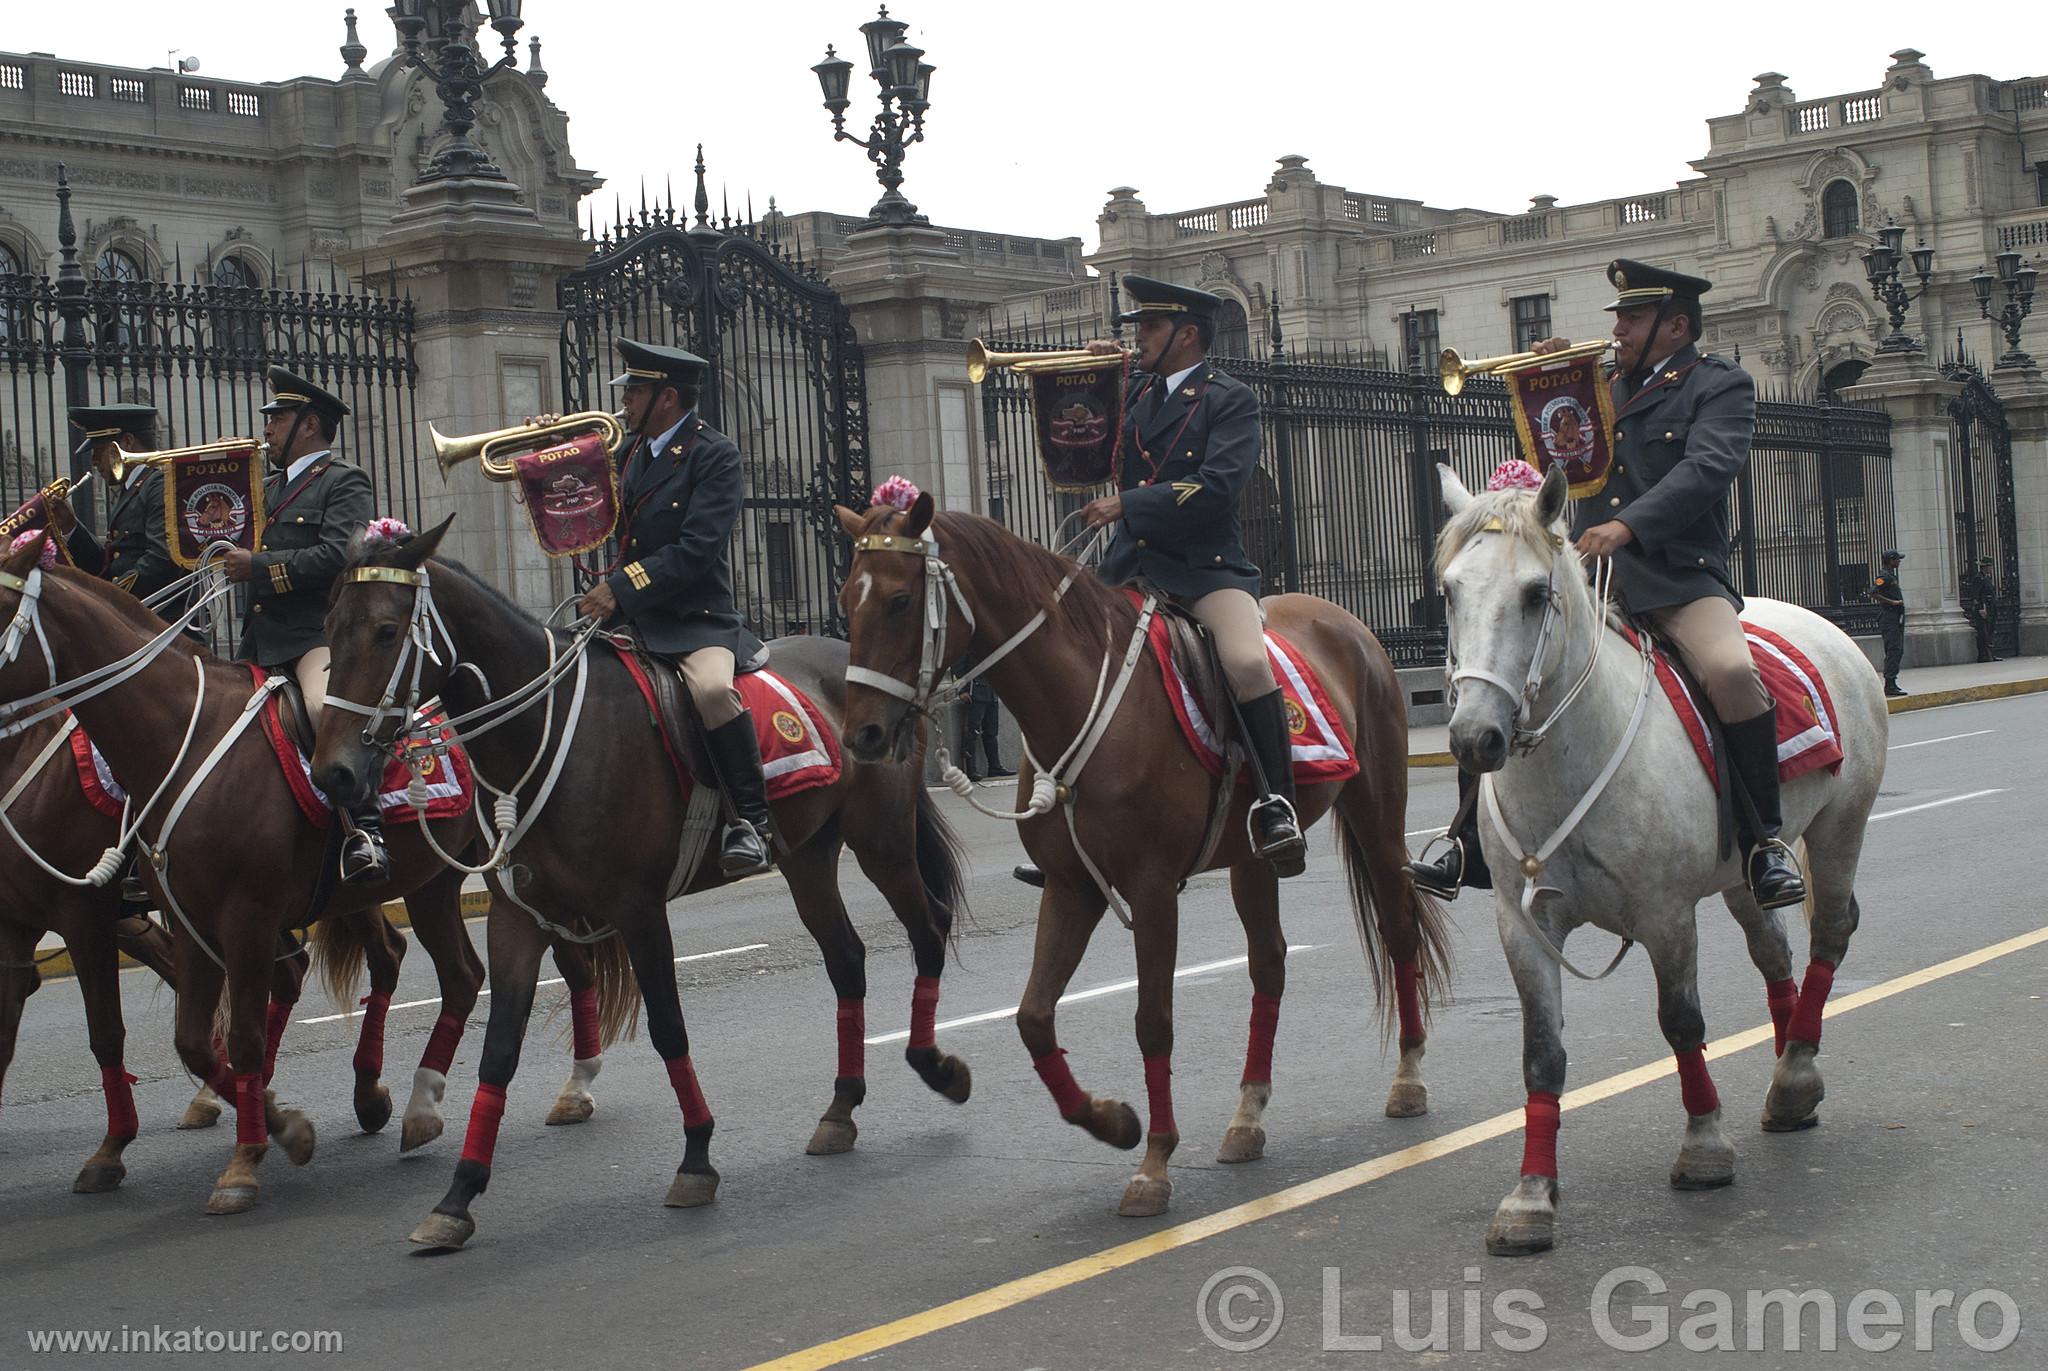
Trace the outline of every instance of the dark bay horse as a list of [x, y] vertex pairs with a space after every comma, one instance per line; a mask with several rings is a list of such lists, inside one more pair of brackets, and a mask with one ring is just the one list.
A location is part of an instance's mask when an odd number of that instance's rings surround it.
[[[1017, 1016], [1020, 1034], [1064, 1119], [1125, 1150], [1143, 1136], [1129, 1105], [1080, 1090], [1054, 1034], [1054, 1011], [1108, 902], [1075, 843], [1129, 906], [1138, 971], [1137, 1041], [1144, 1059], [1151, 1117], [1147, 1156], [1124, 1192], [1119, 1212], [1139, 1216], [1163, 1213], [1172, 1191], [1166, 1164], [1178, 1141], [1169, 1083], [1179, 884], [1198, 869], [1227, 868], [1247, 940], [1253, 992], [1250, 1036], [1240, 1100], [1217, 1159], [1232, 1163], [1263, 1156], [1272, 1046], [1286, 972], [1276, 873], [1250, 854], [1245, 814], [1249, 787], [1237, 787], [1212, 855], [1202, 862], [1215, 785], [1182, 737], [1159, 666], [1147, 649], [1081, 774], [1058, 776], [1060, 801], [1020, 823], [1024, 845], [1045, 875], [1033, 965]], [[1139, 619], [1129, 597], [986, 519], [962, 513], [937, 514], [927, 493], [904, 512], [886, 505], [837, 513], [856, 550], [842, 597], [855, 666], [908, 686], [971, 650], [984, 662], [1015, 644], [988, 672], [1002, 701], [1017, 718], [1030, 752], [1017, 794], [1031, 795], [1036, 764], [1059, 758], [1093, 730], [1101, 683], [1114, 678]], [[1425, 1007], [1445, 986], [1448, 940], [1439, 907], [1415, 891], [1404, 867], [1407, 760], [1405, 702], [1386, 654], [1366, 627], [1333, 603], [1289, 594], [1264, 601], [1268, 622], [1305, 656], [1319, 676], [1357, 752], [1360, 771], [1350, 780], [1303, 787], [1296, 803], [1304, 827], [1333, 810], [1357, 926], [1378, 992], [1388, 970], [1395, 981], [1401, 1060], [1386, 1107], [1390, 1116], [1417, 1116], [1427, 1109], [1419, 1062], [1425, 1046]], [[879, 760], [923, 703], [857, 683], [849, 688], [845, 742], [854, 757]]]
[[[267, 1014], [281, 934], [309, 922], [312, 893], [328, 855], [326, 834], [301, 815], [267, 737], [248, 725], [215, 757], [253, 699], [248, 666], [221, 660], [177, 636], [119, 685], [77, 703], [74, 712], [143, 813], [138, 839], [161, 904], [169, 891], [184, 914], [176, 929], [176, 1046], [186, 1069], [237, 1108], [235, 1153], [208, 1201], [209, 1213], [241, 1213], [256, 1202], [258, 1166], [274, 1133], [297, 1164], [310, 1159], [314, 1133], [301, 1113], [281, 1109], [265, 1085], [270, 1027], [283, 1022]], [[131, 658], [163, 633], [165, 624], [123, 591], [69, 569], [35, 570], [40, 538], [0, 561], [0, 615], [18, 625], [0, 664], [0, 699], [16, 702], [4, 714], [24, 719], [59, 692], [56, 686]], [[393, 876], [382, 884], [337, 888], [321, 917], [334, 920], [331, 982], [354, 981], [353, 960], [388, 932], [380, 918], [358, 923], [345, 916], [379, 910], [386, 899], [405, 897], [416, 934], [437, 967], [444, 1013], [458, 1032], [480, 989], [481, 969], [459, 917], [461, 879], [431, 854], [413, 824], [393, 829]], [[382, 1069], [377, 1061], [356, 1058], [358, 1110], [381, 1125], [390, 1107], [371, 1071]], [[225, 985], [227, 999], [226, 1062], [216, 1050], [213, 1019]], [[439, 825], [443, 844], [462, 844], [469, 818], [460, 815]], [[164, 826], [182, 794], [190, 799], [166, 840]], [[382, 1012], [364, 1015], [366, 1037], [374, 1017], [381, 1045]], [[599, 974], [599, 993], [618, 980]]]
[[[514, 847], [509, 871], [519, 900], [619, 935], [598, 946], [624, 945], [644, 996], [649, 1039], [666, 1064], [684, 1118], [684, 1156], [665, 1199], [673, 1207], [691, 1207], [712, 1201], [719, 1181], [708, 1150], [714, 1125], [692, 1062], [676, 981], [667, 908], [687, 801], [637, 687], [614, 651], [592, 643], [568, 679], [488, 732], [458, 729], [482, 782], [516, 789], [532, 824]], [[841, 901], [837, 872], [842, 845], [851, 849], [907, 931], [917, 968], [907, 1060], [931, 1089], [964, 1103], [972, 1085], [966, 1064], [936, 1048], [934, 1022], [948, 939], [964, 900], [955, 841], [921, 783], [899, 768], [846, 765], [838, 781], [773, 803], [779, 867], [836, 991], [838, 1060], [832, 1099], [807, 1148], [812, 1154], [844, 1152], [855, 1142], [853, 1111], [864, 1099], [865, 948]], [[338, 701], [323, 718], [313, 766], [323, 790], [338, 798], [356, 796], [382, 768], [399, 715], [372, 712], [402, 680], [444, 700], [455, 719], [540, 680], [553, 663], [575, 663], [568, 634], [544, 626], [454, 562], [432, 560], [448, 523], [418, 534], [361, 543], [338, 580], [327, 626], [333, 656], [329, 692]], [[531, 1006], [542, 931], [511, 899], [496, 871], [488, 937], [492, 1003], [464, 1153], [447, 1196], [411, 1235], [422, 1246], [458, 1247], [475, 1232], [469, 1205], [489, 1182], [498, 1124]], [[828, 638], [790, 638], [773, 643], [772, 669], [809, 697], [836, 732], [844, 706], [845, 648]], [[714, 844], [686, 877], [684, 894], [723, 886]], [[557, 758], [555, 790], [542, 789]]]

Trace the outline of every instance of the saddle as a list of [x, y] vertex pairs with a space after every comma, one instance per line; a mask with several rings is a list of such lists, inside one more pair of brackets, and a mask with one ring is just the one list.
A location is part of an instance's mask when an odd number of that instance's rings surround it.
[[[1728, 754], [1722, 722], [1703, 686], [1686, 665], [1674, 642], [1632, 615], [1624, 614], [1625, 622], [1634, 633], [1648, 640], [1653, 651], [1666, 669], [1677, 679], [1696, 707], [1707, 731], [1713, 756], [1725, 758]], [[1722, 861], [1728, 859], [1734, 851], [1736, 793], [1742, 789], [1733, 767], [1726, 767], [1732, 783], [1716, 786], [1717, 850]], [[1752, 805], [1746, 790], [1741, 792], [1741, 804]]]
[[279, 718], [287, 738], [308, 758], [315, 752], [315, 730], [308, 712], [302, 688], [294, 675], [286, 674], [281, 685], [274, 693], [278, 702]]
[[1219, 721], [1239, 750], [1249, 745], [1239, 734], [1236, 703], [1218, 656], [1213, 636], [1188, 607], [1154, 590], [1158, 597], [1155, 616], [1164, 623], [1171, 655], [1188, 687], [1200, 704], [1205, 719]]

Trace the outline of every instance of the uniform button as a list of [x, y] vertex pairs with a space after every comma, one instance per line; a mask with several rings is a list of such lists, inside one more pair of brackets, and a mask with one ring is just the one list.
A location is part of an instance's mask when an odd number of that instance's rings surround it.
[[1610, 506], [1618, 508], [1621, 505], [1621, 501], [1619, 497], [1612, 497], [1610, 500]]
[[1142, 539], [1137, 540], [1137, 547], [1141, 549], [1147, 548], [1148, 546], [1147, 540], [1140, 538]]
[[679, 508], [679, 502], [673, 502], [672, 500], [671, 507], [672, 509]]
[[1613, 436], [1615, 442], [1622, 442], [1624, 435], [1623, 430], [1617, 426]]
[[1152, 484], [1152, 480], [1149, 478], [1144, 478], [1139, 483], [1141, 487], [1148, 487]]
[[1675, 433], [1672, 431], [1667, 431], [1664, 436], [1666, 440], [1675, 439]]
[[1703, 568], [1706, 564], [1706, 559], [1703, 557], [1697, 559], [1697, 564]]
[[1214, 562], [1220, 564], [1223, 560], [1222, 556], [1219, 554], [1214, 557]]
[[1195, 453], [1191, 450], [1184, 453], [1184, 458], [1188, 459], [1192, 459], [1195, 457]]
[[262, 614], [264, 606], [259, 603], [251, 606], [252, 613]]
[[300, 516], [295, 516], [294, 522], [298, 524], [304, 524], [304, 515]]

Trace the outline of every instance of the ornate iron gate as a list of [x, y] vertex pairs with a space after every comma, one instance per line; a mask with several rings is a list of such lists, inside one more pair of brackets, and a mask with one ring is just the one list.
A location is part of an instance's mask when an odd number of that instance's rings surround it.
[[1982, 557], [1992, 558], [1996, 580], [1996, 610], [1992, 644], [1994, 653], [2018, 655], [2019, 577], [2012, 439], [2001, 402], [1979, 367], [1961, 351], [1959, 339], [1957, 352], [1943, 362], [1943, 377], [1962, 384], [1962, 390], [1948, 404], [1951, 423], [1950, 497], [1955, 529], [1955, 556], [1964, 603], [1969, 604], [1968, 588]]
[[614, 225], [585, 266], [563, 280], [558, 293], [565, 409], [613, 409], [604, 381], [619, 370], [613, 342], [621, 337], [684, 348], [709, 360], [713, 375], [698, 403], [704, 421], [737, 442], [748, 488], [731, 549], [737, 609], [762, 636], [846, 632], [836, 601], [850, 555], [831, 509], [835, 502], [863, 507], [868, 486], [867, 422], [863, 359], [846, 308], [827, 284], [749, 226], [711, 223], [700, 181], [695, 226], [680, 228], [672, 210], [642, 213], [639, 222]]

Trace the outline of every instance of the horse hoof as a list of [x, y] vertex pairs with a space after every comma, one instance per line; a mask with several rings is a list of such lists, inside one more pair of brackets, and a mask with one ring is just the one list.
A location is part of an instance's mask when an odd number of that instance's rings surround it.
[[1724, 1150], [1684, 1149], [1670, 1171], [1670, 1184], [1674, 1189], [1692, 1191], [1718, 1189], [1732, 1184], [1735, 1177], [1735, 1153], [1731, 1147]]
[[293, 1110], [287, 1112], [284, 1125], [275, 1135], [276, 1140], [289, 1160], [296, 1166], [303, 1166], [309, 1163], [314, 1154], [316, 1140], [313, 1126], [303, 1113]]
[[851, 1120], [821, 1118], [813, 1135], [806, 1148], [807, 1155], [815, 1156], [836, 1155], [853, 1150], [858, 1131], [857, 1125]]
[[972, 1086], [971, 1072], [967, 1064], [960, 1058], [948, 1055], [942, 1060], [950, 1069], [950, 1077], [939, 1093], [955, 1104], [965, 1104], [970, 1097]]
[[1428, 1111], [1427, 1086], [1420, 1081], [1396, 1081], [1392, 1086], [1384, 1108], [1386, 1116], [1392, 1118], [1411, 1118], [1426, 1115]]
[[1804, 1131], [1818, 1126], [1820, 1122], [1817, 1114], [1809, 1114], [1802, 1118], [1791, 1120], [1782, 1120], [1774, 1117], [1767, 1107], [1761, 1118], [1761, 1127], [1763, 1131], [1785, 1133]]
[[189, 1103], [177, 1126], [181, 1130], [208, 1128], [217, 1124], [223, 1111], [223, 1105], [219, 1097], [210, 1088], [202, 1086], [200, 1090]]
[[208, 1215], [225, 1215], [243, 1213], [255, 1206], [258, 1190], [257, 1185], [238, 1185], [217, 1186], [212, 1193], [206, 1207]]
[[1129, 1104], [1119, 1101], [1096, 1098], [1091, 1100], [1089, 1111], [1077, 1120], [1093, 1137], [1121, 1150], [1134, 1150], [1143, 1139], [1143, 1130], [1136, 1114]]
[[1228, 1128], [1216, 1159], [1220, 1164], [1232, 1164], [1253, 1161], [1264, 1157], [1266, 1134], [1262, 1126], [1234, 1126]]
[[475, 1222], [466, 1215], [456, 1216], [433, 1212], [409, 1234], [409, 1242], [432, 1249], [453, 1250], [461, 1248], [475, 1233]]
[[678, 1171], [664, 1199], [665, 1207], [688, 1208], [711, 1204], [715, 1199], [719, 1181], [718, 1173], [713, 1169], [700, 1172]]
[[1167, 1212], [1172, 1191], [1172, 1181], [1167, 1178], [1155, 1178], [1140, 1174], [1133, 1177], [1127, 1186], [1118, 1208], [1119, 1215], [1125, 1217], [1153, 1217]]
[[1503, 1257], [1529, 1255], [1554, 1247], [1557, 1187], [1553, 1179], [1526, 1176], [1501, 1202], [1485, 1236], [1488, 1255]]
[[76, 1194], [97, 1194], [110, 1192], [117, 1188], [125, 1177], [125, 1166], [119, 1163], [107, 1164], [88, 1163], [81, 1171], [75, 1180], [72, 1189]]
[[358, 1092], [355, 1102], [355, 1110], [361, 1132], [371, 1134], [380, 1131], [388, 1122], [393, 1112], [393, 1104], [390, 1092], [385, 1086], [378, 1084], [368, 1090]]
[[595, 1104], [594, 1098], [586, 1094], [575, 1096], [564, 1096], [557, 1099], [545, 1121], [546, 1126], [562, 1126], [579, 1124], [587, 1121], [593, 1116]]
[[410, 1152], [439, 1138], [445, 1127], [444, 1121], [439, 1114], [406, 1115], [401, 1132], [401, 1153]]

